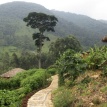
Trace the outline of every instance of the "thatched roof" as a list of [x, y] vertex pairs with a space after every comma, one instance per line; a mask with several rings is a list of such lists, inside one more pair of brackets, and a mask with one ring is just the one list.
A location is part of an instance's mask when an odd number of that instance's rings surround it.
[[23, 71], [25, 70], [20, 68], [16, 68], [14, 69], [13, 69], [1, 75], [0, 76], [4, 78], [10, 78], [14, 76], [18, 73]]

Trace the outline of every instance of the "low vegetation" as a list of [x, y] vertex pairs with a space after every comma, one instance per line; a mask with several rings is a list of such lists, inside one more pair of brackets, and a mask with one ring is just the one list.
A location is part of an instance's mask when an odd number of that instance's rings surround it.
[[46, 86], [50, 83], [49, 79], [47, 79], [51, 76], [45, 71], [47, 70], [41, 69], [33, 69], [26, 71], [22, 73], [17, 74], [16, 76], [10, 79], [5, 79], [1, 78], [0, 81], [0, 107], [18, 107], [22, 106], [20, 105], [22, 100], [26, 95], [34, 90], [37, 90], [42, 88]]
[[[58, 68], [59, 80], [59, 89], [54, 92], [53, 93], [53, 102], [55, 106], [56, 107], [65, 107], [105, 107], [107, 106], [107, 100], [106, 96], [107, 92], [107, 56], [107, 48], [106, 46], [100, 47], [96, 47], [95, 45], [95, 47], [90, 49], [88, 52], [80, 53], [75, 53], [74, 51], [70, 50], [66, 51], [57, 61], [56, 63]], [[60, 88], [63, 86], [65, 88]], [[66, 98], [66, 94], [68, 97], [68, 98]], [[64, 96], [66, 99], [63, 99]], [[72, 98], [68, 99], [69, 97], [70, 97]], [[67, 90], [67, 94], [66, 92]]]
[[70, 107], [70, 105], [73, 105], [74, 101], [73, 103], [74, 99], [74, 96], [72, 96], [70, 90], [67, 89], [63, 87], [60, 87], [58, 90], [53, 92], [54, 96], [53, 101], [55, 107]]

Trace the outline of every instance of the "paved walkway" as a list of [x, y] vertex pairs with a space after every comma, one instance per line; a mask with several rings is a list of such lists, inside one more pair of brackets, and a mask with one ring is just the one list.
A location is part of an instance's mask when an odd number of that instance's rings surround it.
[[57, 88], [58, 86], [58, 76], [56, 75], [54, 76], [52, 76], [52, 80], [53, 78], [51, 85], [47, 88], [39, 91], [32, 96], [28, 101], [27, 107], [53, 107], [53, 105], [51, 99], [51, 92]]

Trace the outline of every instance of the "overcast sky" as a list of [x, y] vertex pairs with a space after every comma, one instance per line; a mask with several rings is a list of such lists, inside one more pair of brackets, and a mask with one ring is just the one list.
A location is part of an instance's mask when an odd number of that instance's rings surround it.
[[31, 2], [43, 5], [45, 7], [48, 9], [53, 9], [63, 11], [74, 13], [85, 15], [92, 17], [90, 18], [98, 19], [102, 19], [107, 20], [107, 0], [0, 0], [0, 4], [1, 4], [13, 1], [22, 1]]

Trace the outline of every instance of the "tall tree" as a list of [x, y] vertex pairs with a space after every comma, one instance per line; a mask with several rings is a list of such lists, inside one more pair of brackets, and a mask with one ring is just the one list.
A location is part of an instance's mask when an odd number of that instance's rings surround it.
[[44, 32], [47, 31], [47, 32], [51, 31], [54, 32], [55, 31], [54, 28], [55, 27], [58, 20], [55, 16], [51, 15], [49, 15], [42, 13], [32, 12], [28, 14], [28, 16], [23, 19], [26, 23], [27, 21], [27, 26], [29, 26], [34, 29], [38, 29], [39, 32], [34, 33], [33, 36], [33, 40], [35, 40], [35, 44], [37, 47], [37, 51], [39, 56], [38, 63], [40, 69], [41, 67], [41, 53], [42, 47], [44, 44], [44, 40], [50, 41], [49, 37], [44, 36]]
[[60, 58], [58, 57], [66, 51], [66, 50], [71, 49], [77, 52], [81, 51], [82, 49], [81, 45], [77, 39], [72, 35], [67, 36], [69, 37], [61, 38], [57, 39], [56, 41], [50, 44], [49, 52], [53, 55], [51, 56], [54, 56], [55, 60], [54, 58], [55, 61], [57, 58]]

